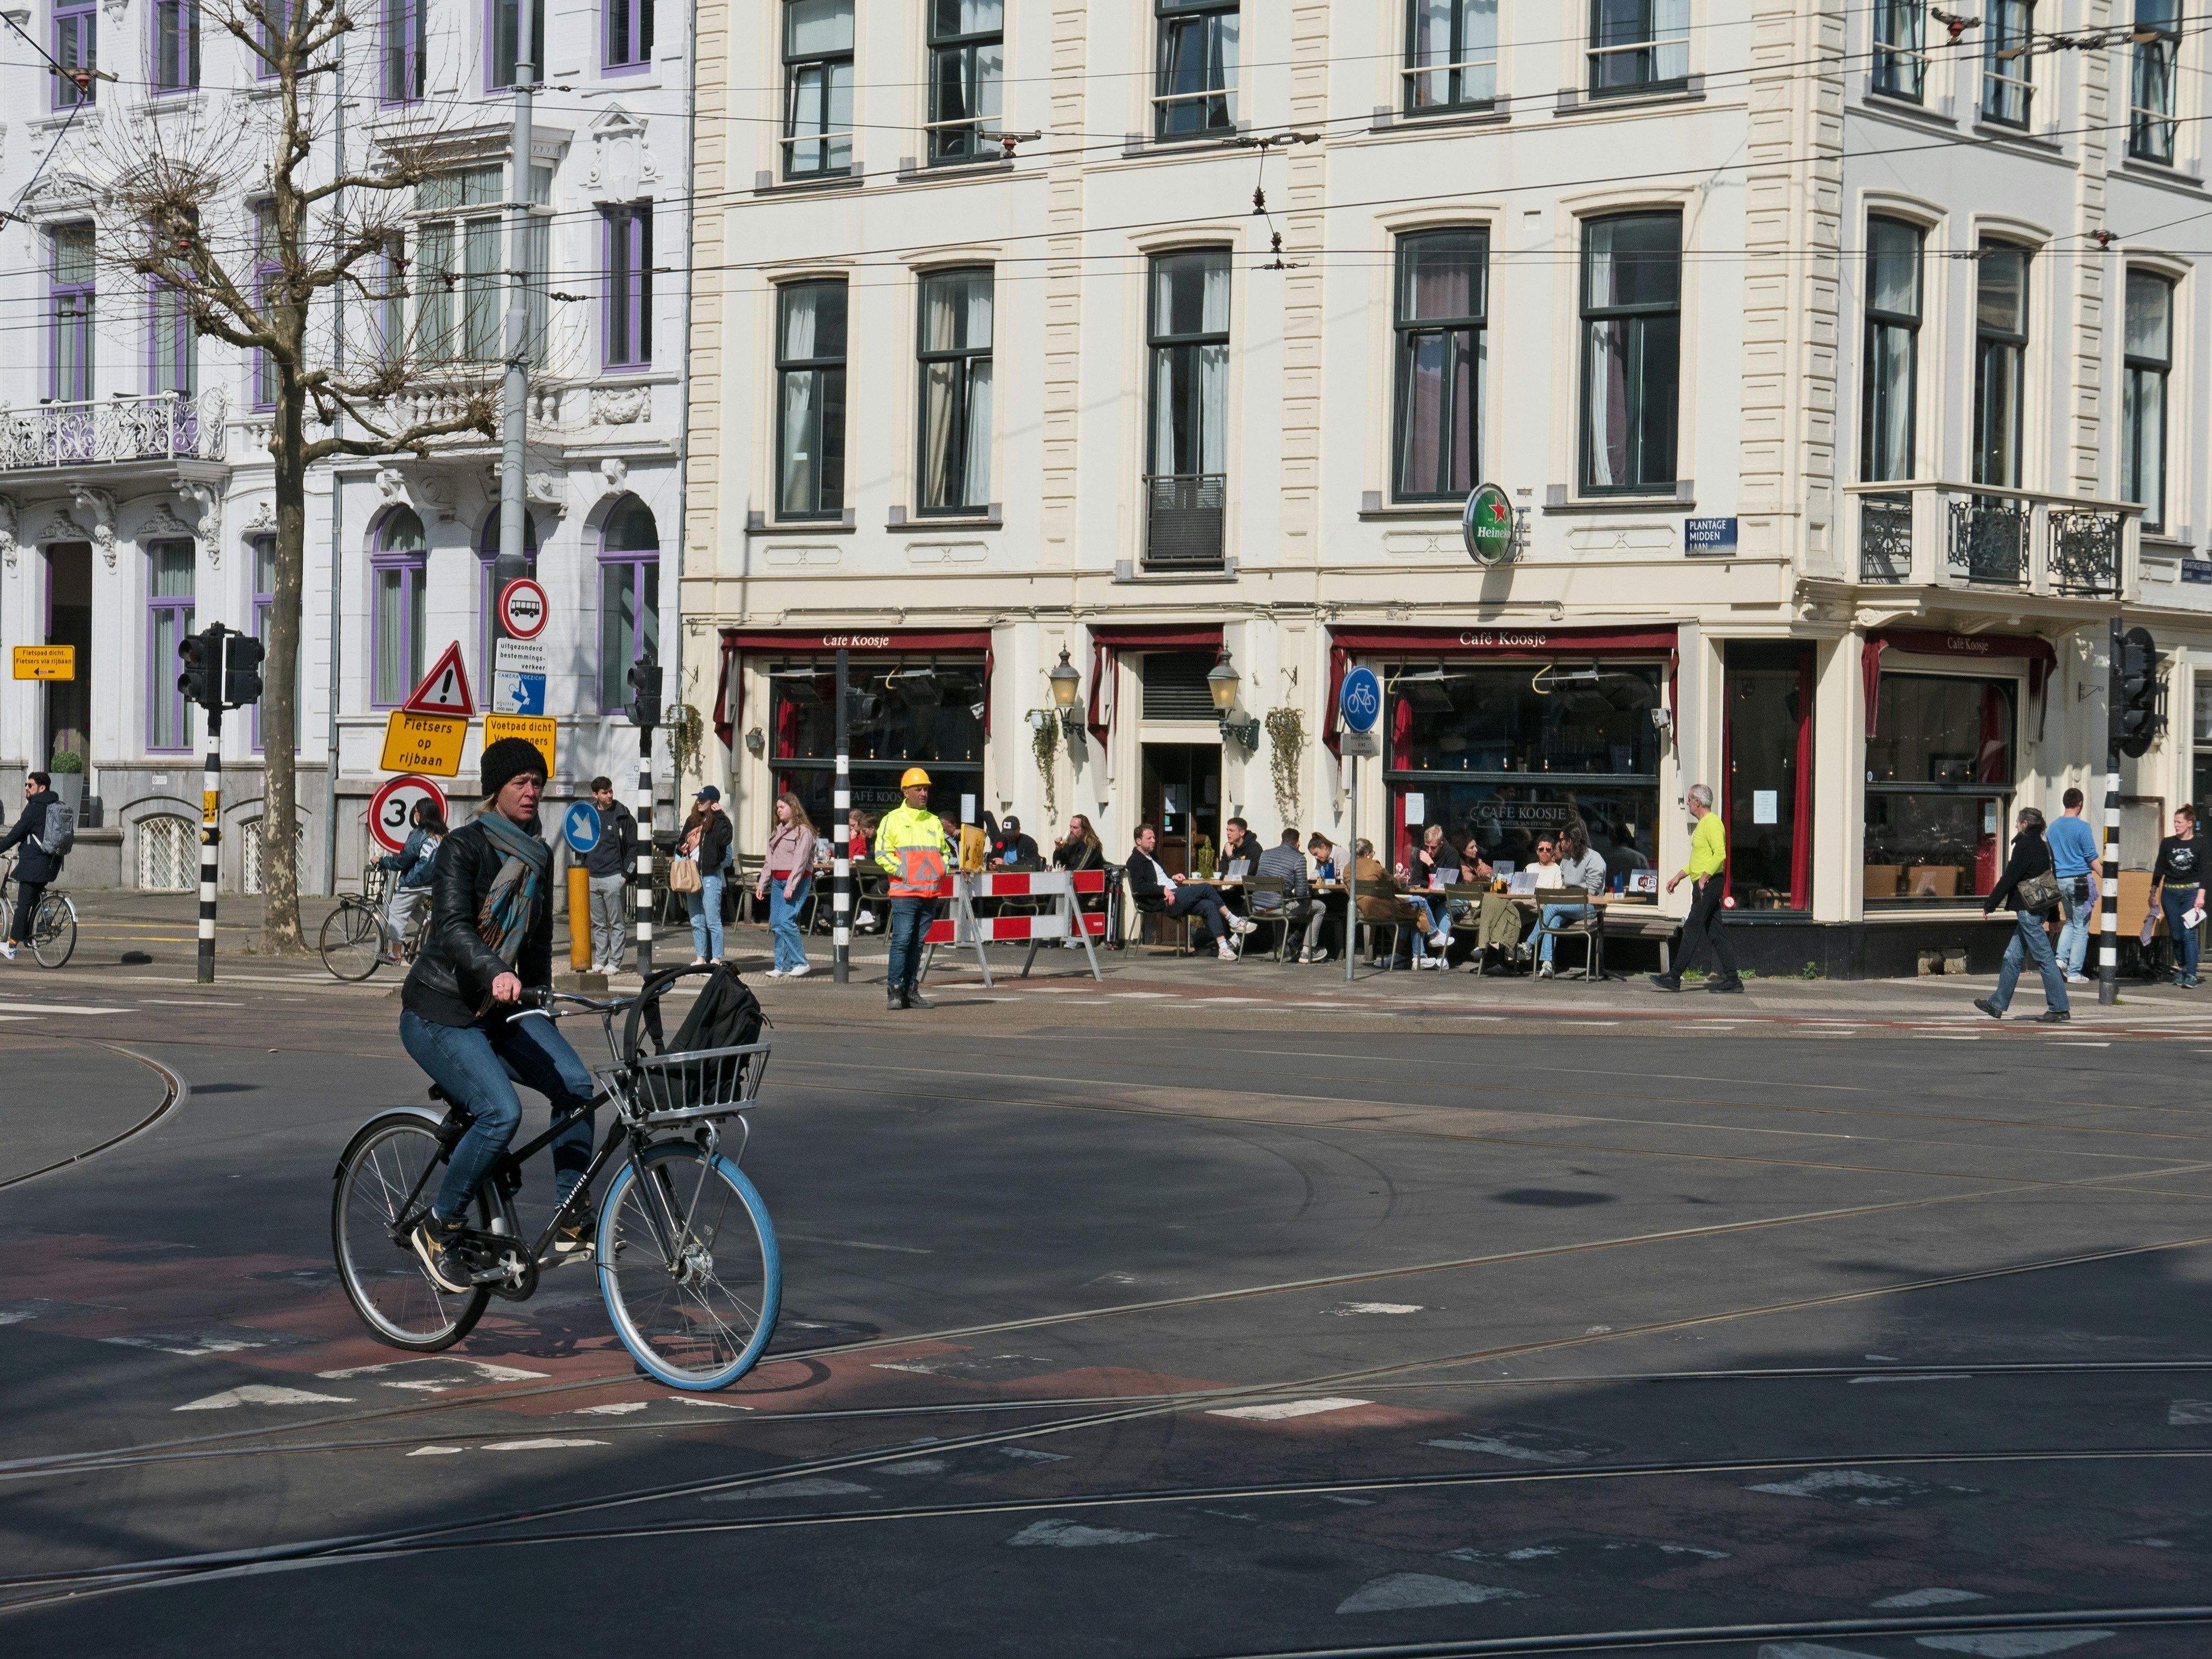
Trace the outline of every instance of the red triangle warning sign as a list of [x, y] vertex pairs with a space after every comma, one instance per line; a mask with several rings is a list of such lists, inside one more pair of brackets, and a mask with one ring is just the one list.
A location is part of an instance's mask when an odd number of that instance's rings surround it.
[[469, 717], [476, 711], [458, 641], [451, 643], [401, 708], [410, 712]]

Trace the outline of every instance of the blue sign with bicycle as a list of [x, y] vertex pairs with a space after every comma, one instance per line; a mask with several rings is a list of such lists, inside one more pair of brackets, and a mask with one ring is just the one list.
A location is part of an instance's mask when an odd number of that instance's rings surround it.
[[1376, 675], [1370, 669], [1360, 665], [1351, 670], [1343, 681], [1340, 694], [1340, 718], [1346, 729], [1362, 733], [1373, 730], [1380, 718], [1382, 702], [1382, 689]]
[[562, 819], [562, 834], [572, 851], [579, 855], [588, 854], [596, 846], [603, 832], [602, 820], [595, 806], [589, 802], [577, 801], [569, 806]]

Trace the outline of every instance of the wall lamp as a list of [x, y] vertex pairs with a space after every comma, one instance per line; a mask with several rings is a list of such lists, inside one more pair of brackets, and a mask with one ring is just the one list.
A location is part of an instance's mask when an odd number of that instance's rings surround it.
[[1080, 686], [1080, 674], [1071, 664], [1068, 649], [1060, 649], [1059, 663], [1048, 672], [1053, 697], [1065, 737], [1072, 749], [1079, 744], [1083, 733], [1082, 718], [1077, 707]]
[[1224, 740], [1234, 741], [1249, 752], [1256, 752], [1261, 723], [1255, 717], [1239, 722], [1232, 718], [1241, 678], [1234, 667], [1229, 653], [1224, 650], [1220, 659], [1207, 676], [1207, 684], [1218, 720], [1220, 732]]

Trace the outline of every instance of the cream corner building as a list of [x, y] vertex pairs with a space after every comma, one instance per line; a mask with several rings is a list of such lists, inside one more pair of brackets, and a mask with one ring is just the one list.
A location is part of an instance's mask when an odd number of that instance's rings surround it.
[[[2170, 36], [2102, 0], [2035, 6], [2039, 29], [2115, 30], [2101, 51], [2002, 40], [2003, 16], [1959, 46], [1917, 7], [1685, 0], [1624, 5], [1085, 0], [748, 0], [702, 6], [689, 484], [682, 604], [690, 664], [720, 659], [706, 774], [731, 793], [742, 848], [763, 844], [774, 793], [790, 787], [827, 817], [836, 649], [853, 662], [856, 798], [880, 808], [910, 758], [937, 775], [939, 805], [1016, 812], [1044, 845], [1079, 811], [1119, 860], [1144, 819], [1182, 854], [1231, 817], [1395, 845], [1431, 821], [1513, 858], [1539, 827], [1579, 811], [1617, 876], [1680, 866], [1687, 787], [1711, 782], [1729, 819], [1740, 947], [1761, 970], [1909, 973], [1917, 950], [1969, 941], [1978, 966], [2003, 942], [1978, 919], [2016, 809], [2101, 787], [2108, 619], [2150, 627], [2167, 656], [2168, 731], [2124, 776], [2131, 866], [2171, 806], [2205, 793], [2193, 675], [2212, 653], [2212, 481], [2190, 460], [2212, 415], [2212, 307], [2185, 222], [2203, 200], [2202, 35]], [[1384, 755], [1363, 767], [1356, 826], [1330, 711], [1341, 673], [1364, 661], [1385, 677]], [[1462, 504], [1479, 482], [1500, 484], [1523, 525], [1516, 557], [1485, 568], [1462, 543]], [[1048, 676], [1065, 651], [1081, 683], [1065, 734]], [[1206, 677], [1224, 656], [1239, 678], [1231, 720], [1213, 715]]]

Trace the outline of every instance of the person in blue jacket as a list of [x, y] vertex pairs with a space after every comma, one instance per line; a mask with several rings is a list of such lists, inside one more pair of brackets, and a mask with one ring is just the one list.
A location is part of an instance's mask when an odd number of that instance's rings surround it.
[[434, 856], [449, 830], [435, 807], [428, 800], [418, 800], [410, 811], [410, 833], [400, 853], [378, 858], [378, 866], [399, 874], [387, 902], [386, 921], [388, 936], [385, 960], [396, 963], [401, 959], [401, 946], [415, 918], [428, 908]]

